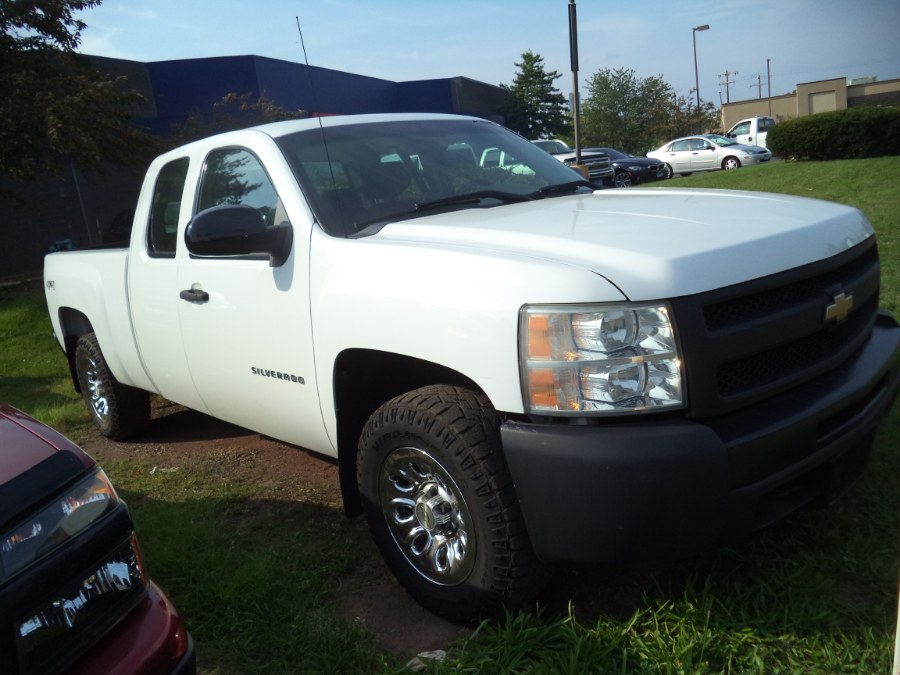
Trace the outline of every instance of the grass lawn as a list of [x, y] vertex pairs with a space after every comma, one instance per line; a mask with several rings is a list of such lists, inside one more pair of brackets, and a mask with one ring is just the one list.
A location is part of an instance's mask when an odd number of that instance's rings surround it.
[[[869, 470], [846, 498], [827, 510], [807, 510], [742, 545], [650, 574], [643, 586], [639, 606], [623, 615], [613, 610], [585, 621], [576, 614], [553, 616], [539, 609], [478, 626], [465, 641], [452, 646], [445, 662], [428, 664], [429, 672], [642, 673], [889, 673], [894, 650], [900, 553], [900, 405], [877, 439]], [[401, 672], [404, 664], [376, 649], [361, 628], [341, 619], [329, 599], [337, 579], [372, 553], [361, 527], [349, 526], [340, 514], [311, 503], [281, 503], [268, 485], [223, 483], [212, 466], [154, 481], [141, 461], [124, 459], [107, 468], [132, 508], [152, 575], [172, 594], [197, 641], [202, 673]], [[868, 215], [878, 235], [883, 275], [882, 303], [900, 315], [900, 157], [820, 163], [774, 162], [770, 165], [673, 179], [664, 187], [707, 187], [761, 190], [824, 198], [858, 206]], [[0, 288], [0, 397], [78, 438], [88, 421], [79, 398], [71, 391], [65, 364], [53, 340], [39, 287]]]

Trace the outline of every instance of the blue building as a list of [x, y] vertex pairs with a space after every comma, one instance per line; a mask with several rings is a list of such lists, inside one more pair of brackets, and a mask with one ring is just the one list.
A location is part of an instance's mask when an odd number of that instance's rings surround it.
[[145, 63], [97, 57], [91, 57], [98, 69], [109, 74], [125, 76], [131, 85], [144, 95], [146, 102], [138, 112], [138, 122], [162, 136], [193, 112], [211, 111], [213, 105], [230, 93], [248, 96], [252, 102], [265, 97], [286, 110], [303, 110], [314, 116], [323, 115], [404, 112], [430, 112], [467, 114], [503, 122], [502, 111], [507, 95], [503, 88], [462, 77], [402, 82], [396, 82], [324, 68], [257, 56], [230, 56]]
[[[463, 77], [403, 82], [395, 82], [319, 67], [250, 55], [143, 63], [102, 57], [90, 57], [97, 69], [112, 76], [121, 76], [146, 99], [134, 111], [136, 123], [163, 137], [192, 115], [209, 116], [217, 102], [229, 94], [246, 95], [251, 103], [264, 98], [289, 111], [302, 110], [313, 116], [323, 115], [404, 112], [430, 112], [468, 114], [503, 123], [502, 111], [508, 95], [502, 88]], [[0, 192], [0, 279], [39, 274], [42, 268], [44, 255], [50, 250], [123, 244], [130, 228], [130, 213], [136, 202], [142, 177], [120, 167], [112, 167], [98, 174], [85, 174], [75, 165], [69, 165], [58, 178], [0, 186], [16, 196], [14, 200]]]

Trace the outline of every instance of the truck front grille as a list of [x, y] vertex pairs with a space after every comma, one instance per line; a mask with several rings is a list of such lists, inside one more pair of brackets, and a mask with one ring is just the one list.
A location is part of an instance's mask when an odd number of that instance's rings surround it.
[[854, 354], [869, 337], [878, 311], [879, 265], [876, 245], [873, 237], [854, 248], [827, 260], [773, 276], [695, 296], [676, 299], [673, 303], [685, 355], [692, 416], [707, 417], [726, 413], [779, 393], [824, 374]]
[[870, 319], [877, 308], [877, 302], [871, 299], [866, 306], [857, 311], [837, 330], [812, 334], [798, 340], [792, 341], [755, 354], [720, 365], [717, 370], [718, 393], [726, 397], [765, 386], [790, 374], [803, 373], [823, 362], [835, 354], [840, 354], [847, 346], [855, 344], [859, 336], [867, 334], [871, 327]]

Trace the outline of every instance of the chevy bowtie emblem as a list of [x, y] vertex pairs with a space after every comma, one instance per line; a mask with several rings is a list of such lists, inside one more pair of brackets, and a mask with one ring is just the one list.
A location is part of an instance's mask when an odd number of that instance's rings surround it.
[[832, 303], [826, 306], [824, 318], [825, 322], [833, 321], [837, 324], [843, 323], [847, 318], [854, 305], [853, 294], [841, 292], [833, 297]]

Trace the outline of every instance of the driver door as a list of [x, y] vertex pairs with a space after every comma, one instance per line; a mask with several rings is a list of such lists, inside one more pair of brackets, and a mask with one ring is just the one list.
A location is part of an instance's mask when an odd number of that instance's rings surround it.
[[700, 138], [691, 139], [693, 150], [691, 157], [691, 167], [692, 171], [699, 171], [717, 168], [718, 164], [718, 155], [716, 151], [717, 146], [708, 140]]
[[[179, 314], [182, 339], [194, 386], [210, 413], [219, 418], [296, 444], [321, 446], [324, 433], [315, 384], [306, 260], [309, 241], [295, 235], [294, 249], [284, 264], [272, 268], [267, 257], [242, 256], [204, 258], [188, 255], [180, 259], [177, 287], [182, 290]], [[258, 158], [250, 149], [230, 147], [213, 150], [205, 157], [194, 213], [220, 205], [247, 205], [258, 209], [269, 226], [290, 222], [276, 187]]]

